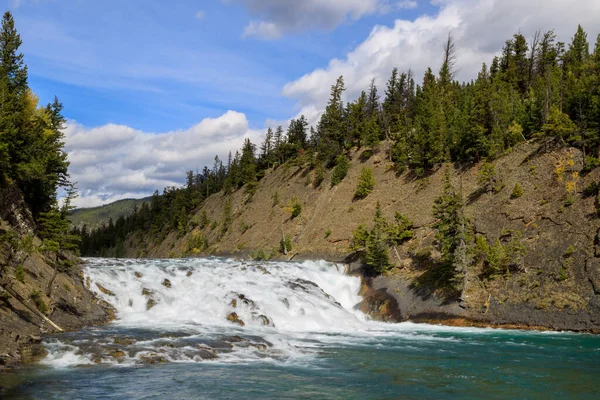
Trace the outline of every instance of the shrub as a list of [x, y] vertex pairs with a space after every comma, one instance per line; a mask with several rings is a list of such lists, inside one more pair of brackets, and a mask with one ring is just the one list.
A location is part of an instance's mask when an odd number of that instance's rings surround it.
[[232, 221], [232, 208], [231, 199], [227, 198], [224, 203], [223, 205], [222, 212], [222, 219], [221, 234], [224, 235], [229, 229], [231, 225]]
[[321, 163], [319, 163], [316, 168], [314, 174], [314, 178], [313, 185], [315, 188], [320, 187], [321, 184], [325, 178], [325, 169]]
[[388, 270], [391, 266], [388, 255], [388, 248], [393, 245], [401, 243], [413, 237], [413, 233], [410, 229], [413, 224], [399, 213], [395, 214], [395, 224], [389, 223], [386, 218], [382, 215], [380, 207], [378, 202], [375, 213], [373, 228], [369, 230], [365, 225], [359, 225], [353, 232], [353, 236], [351, 242], [351, 250], [360, 253], [361, 257], [363, 263], [370, 267], [372, 273], [376, 274], [380, 274]]
[[573, 205], [575, 203], [575, 199], [572, 195], [568, 195], [567, 199], [565, 201], [564, 205], [565, 207], [569, 207]]
[[373, 189], [375, 184], [375, 180], [371, 169], [367, 167], [363, 167], [358, 182], [357, 188], [355, 194], [355, 198], [361, 199], [366, 197], [370, 194]]
[[281, 238], [280, 243], [280, 253], [284, 254], [288, 253], [292, 251], [292, 244], [291, 239], [287, 236], [286, 235], [284, 240], [284, 238]]
[[524, 190], [523, 189], [519, 183], [516, 183], [513, 189], [511, 196], [512, 199], [515, 199], [520, 197], [524, 194]]
[[570, 257], [577, 251], [575, 247], [572, 245], [570, 245], [567, 249], [564, 254], [564, 257]]
[[272, 207], [276, 207], [279, 203], [279, 196], [278, 191], [275, 191], [272, 196], [272, 201], [273, 199], [272, 206]]
[[336, 164], [333, 170], [332, 175], [332, 186], [339, 184], [346, 176], [349, 169], [349, 161], [347, 157], [343, 155], [339, 155], [336, 159]]
[[591, 182], [586, 188], [584, 191], [584, 196], [589, 197], [593, 196], [598, 194], [599, 190], [599, 187], [597, 182]]
[[292, 219], [296, 218], [297, 217], [301, 214], [302, 208], [302, 207], [298, 200], [296, 199], [293, 204], [292, 207]]
[[31, 298], [38, 309], [42, 314], [47, 314], [48, 310], [47, 306], [41, 297], [41, 293], [37, 290], [33, 290], [35, 291], [31, 292], [30, 297]]
[[203, 229], [207, 226], [208, 226], [210, 222], [207, 216], [206, 210], [202, 210], [201, 215], [200, 213], [199, 226], [202, 230]]
[[24, 278], [25, 276], [23, 268], [21, 264], [19, 264], [16, 269], [15, 274], [16, 279], [20, 282], [23, 283], [24, 283]]
[[242, 221], [240, 224], [240, 230], [242, 234], [246, 232], [250, 227], [245, 221]]
[[526, 252], [526, 248], [521, 242], [521, 232], [514, 233], [510, 232], [511, 237], [508, 242], [503, 243], [498, 239], [492, 245], [488, 244], [487, 239], [482, 235], [477, 235], [475, 240], [476, 248], [476, 256], [483, 264], [483, 275], [490, 279], [497, 275], [500, 275], [504, 273], [508, 274], [512, 270], [516, 269]]
[[332, 233], [332, 229], [327, 229], [325, 233], [325, 238], [328, 238]]
[[193, 253], [197, 253], [204, 250], [209, 247], [208, 238], [207, 240], [206, 236], [198, 233], [194, 233], [188, 240], [187, 246], [189, 251]]
[[478, 176], [478, 183], [482, 185], [487, 192], [498, 193], [504, 186], [501, 180], [498, 176], [495, 166], [493, 164], [485, 162], [481, 167]]
[[255, 260], [256, 261], [268, 261], [269, 259], [269, 254], [267, 254], [262, 248], [255, 252], [253, 251], [250, 255], [251, 259]]
[[600, 166], [600, 158], [595, 157], [591, 156], [587, 156], [585, 162], [585, 166], [581, 172], [586, 173], [590, 172]]

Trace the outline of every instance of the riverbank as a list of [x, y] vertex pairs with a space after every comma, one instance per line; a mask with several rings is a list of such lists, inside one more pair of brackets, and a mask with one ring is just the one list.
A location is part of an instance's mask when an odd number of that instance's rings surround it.
[[0, 243], [0, 371], [9, 371], [20, 365], [35, 362], [43, 358], [46, 352], [41, 342], [45, 335], [63, 331], [75, 331], [87, 326], [105, 324], [114, 318], [114, 310], [108, 304], [97, 299], [85, 285], [80, 265], [75, 258], [71, 261], [75, 264], [69, 270], [58, 272], [49, 291], [48, 285], [55, 273], [54, 269], [40, 250], [41, 242], [35, 235], [35, 225], [19, 191], [14, 187], [10, 186], [5, 188], [0, 188], [0, 235], [3, 239]]

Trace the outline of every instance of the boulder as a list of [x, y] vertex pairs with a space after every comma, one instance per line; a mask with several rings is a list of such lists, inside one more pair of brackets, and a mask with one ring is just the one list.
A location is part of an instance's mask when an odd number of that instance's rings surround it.
[[234, 311], [227, 316], [227, 320], [233, 323], [237, 324], [241, 326], [245, 326], [245, 322], [239, 318], [239, 316]]

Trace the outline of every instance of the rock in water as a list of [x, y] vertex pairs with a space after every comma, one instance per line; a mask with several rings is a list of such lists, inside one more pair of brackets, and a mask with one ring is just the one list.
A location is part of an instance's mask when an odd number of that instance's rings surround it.
[[237, 324], [241, 326], [245, 326], [245, 322], [239, 318], [239, 316], [234, 311], [227, 316], [227, 320], [233, 323]]
[[113, 292], [107, 289], [100, 284], [98, 283], [96, 283], [96, 285], [101, 292], [107, 295], [111, 296], [115, 296]]
[[162, 285], [168, 288], [171, 288], [172, 286], [172, 285], [169, 279], [164, 279], [162, 283]]

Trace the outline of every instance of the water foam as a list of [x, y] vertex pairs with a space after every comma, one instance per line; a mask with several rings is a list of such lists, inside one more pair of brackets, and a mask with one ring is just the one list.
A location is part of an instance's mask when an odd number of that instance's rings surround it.
[[[301, 363], [310, 360], [324, 348], [343, 345], [370, 346], [409, 346], [417, 341], [451, 341], [457, 339], [447, 335], [441, 337], [434, 333], [440, 328], [409, 324], [388, 324], [371, 321], [354, 307], [363, 299], [358, 295], [361, 283], [359, 278], [346, 275], [343, 266], [322, 261], [288, 262], [248, 262], [210, 258], [211, 259], [141, 260], [88, 259], [84, 272], [91, 289], [103, 300], [112, 305], [117, 310], [117, 320], [108, 327], [95, 331], [79, 333], [75, 341], [64, 343], [62, 337], [47, 344], [49, 354], [44, 363], [58, 367], [96, 363], [134, 365], [138, 363], [191, 362], [247, 363], [256, 361]], [[457, 328], [444, 328], [444, 332], [452, 331]]]

